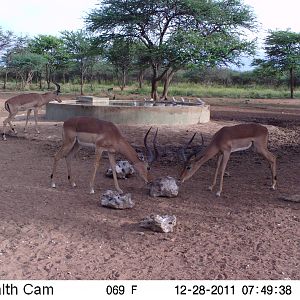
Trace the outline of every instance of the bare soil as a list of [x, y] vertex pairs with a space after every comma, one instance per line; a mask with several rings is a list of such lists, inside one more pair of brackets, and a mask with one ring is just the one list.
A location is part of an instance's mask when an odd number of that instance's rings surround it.
[[[206, 145], [214, 133], [224, 125], [246, 122], [258, 122], [267, 126], [270, 132], [269, 148], [278, 158], [278, 187], [276, 191], [269, 190], [271, 178], [268, 163], [252, 150], [232, 154], [228, 166], [229, 176], [225, 178], [223, 194], [220, 198], [207, 190], [213, 176], [216, 160], [209, 161], [189, 180], [180, 187], [180, 195], [175, 198], [151, 198], [142, 180], [137, 175], [119, 182], [124, 192], [131, 193], [136, 205], [133, 209], [115, 210], [101, 207], [99, 203], [101, 194], [113, 187], [113, 180], [104, 176], [105, 171], [109, 164], [107, 158], [103, 159], [97, 177], [96, 194], [88, 195], [88, 182], [93, 167], [94, 155], [91, 149], [82, 149], [72, 165], [77, 181], [78, 188], [70, 187], [67, 179], [65, 161], [59, 163], [56, 190], [50, 187], [50, 175], [53, 158], [61, 143], [62, 122], [45, 122], [41, 113], [39, 122], [41, 134], [35, 134], [32, 118], [26, 135], [22, 132], [25, 114], [17, 116], [15, 123], [19, 132], [17, 136], [11, 134], [6, 141], [0, 141], [1, 174], [0, 183], [0, 279], [300, 279], [300, 203], [283, 201], [281, 197], [300, 194], [299, 178], [300, 172], [300, 100], [253, 100], [249, 102], [222, 99], [222, 106], [212, 106], [212, 121], [206, 124], [190, 126], [159, 126], [159, 148], [161, 156], [151, 169], [152, 178], [170, 175], [176, 178], [183, 166], [176, 152], [195, 131], [203, 133]], [[139, 226], [140, 220], [153, 213], [176, 215], [178, 222], [174, 232], [166, 234], [147, 231]], [[143, 136], [148, 128], [141, 126], [121, 126], [121, 130], [135, 148], [142, 149]], [[3, 108], [3, 102], [11, 95], [0, 92], [0, 122], [7, 114]], [[207, 101], [217, 105], [216, 99]]]

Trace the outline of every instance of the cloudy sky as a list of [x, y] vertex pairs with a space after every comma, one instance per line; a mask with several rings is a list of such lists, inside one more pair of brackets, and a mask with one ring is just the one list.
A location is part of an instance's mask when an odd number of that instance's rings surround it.
[[[84, 19], [91, 10], [96, 7], [100, 0], [53, 0], [49, 1], [39, 0], [5, 0], [5, 6], [2, 5], [0, 11], [0, 27], [4, 30], [10, 30], [19, 35], [27, 35], [33, 37], [40, 34], [46, 34], [58, 36], [61, 31], [68, 30], [77, 30], [84, 27]], [[299, 0], [285, 0], [281, 1], [271, 0], [244, 0], [244, 3], [251, 6], [260, 24], [259, 32], [251, 35], [251, 39], [257, 37], [259, 46], [263, 45], [263, 40], [269, 30], [283, 30], [290, 29], [295, 32], [300, 32]], [[250, 64], [251, 59], [245, 57], [244, 61], [245, 65], [244, 69], [248, 69]]]
[[10, 30], [19, 36], [19, 34], [28, 35], [32, 37], [40, 34], [59, 35], [59, 32], [66, 30], [76, 30], [84, 27], [84, 18], [90, 10], [96, 7], [96, 4], [100, 2], [99, 0], [52, 0], [48, 1], [40, 0], [5, 0], [5, 6], [2, 5], [0, 11], [0, 27], [5, 30]]
[[[81, 28], [85, 25], [83, 19], [91, 9], [95, 8], [99, 0], [53, 0], [49, 1], [37, 0], [7, 0], [4, 7], [2, 4], [0, 11], [0, 27], [5, 30], [11, 30], [17, 34], [26, 34], [30, 36], [34, 36], [40, 34], [44, 34], [59, 35], [59, 32], [65, 30], [76, 30]], [[300, 6], [299, 0], [286, 0], [282, 1], [266, 0], [244, 0], [244, 2], [252, 7], [258, 19], [262, 26], [260, 31], [260, 35], [265, 35], [268, 29], [284, 29], [291, 28], [292, 31], [300, 32], [299, 6]]]

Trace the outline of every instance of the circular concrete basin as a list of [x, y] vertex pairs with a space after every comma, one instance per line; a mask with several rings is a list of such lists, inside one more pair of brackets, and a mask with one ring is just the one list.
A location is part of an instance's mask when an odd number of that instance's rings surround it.
[[153, 124], [160, 125], [180, 125], [205, 123], [210, 120], [210, 105], [198, 105], [190, 103], [173, 105], [171, 102], [152, 102], [116, 100], [105, 101], [101, 101], [90, 103], [84, 103], [73, 100], [66, 100], [61, 103], [53, 102], [48, 103], [46, 107], [46, 119], [51, 120], [64, 121], [71, 117], [78, 116], [91, 116], [118, 124], [135, 125], [139, 124], [144, 125], [149, 125]]

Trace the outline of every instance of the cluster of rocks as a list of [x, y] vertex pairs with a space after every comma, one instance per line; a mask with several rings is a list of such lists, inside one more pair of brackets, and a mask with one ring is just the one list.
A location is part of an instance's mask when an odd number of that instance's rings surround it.
[[[166, 197], [170, 198], [178, 196], [179, 188], [176, 181], [172, 176], [168, 176], [166, 177], [162, 177], [155, 180], [149, 184], [149, 193], [151, 197]], [[139, 225], [144, 228], [146, 228], [156, 232], [161, 232], [165, 233], [169, 232], [173, 232], [174, 228], [176, 224], [176, 215], [164, 215], [152, 214], [141, 221]], [[101, 197], [100, 204], [103, 206], [116, 209], [129, 209], [134, 207], [134, 203], [131, 198], [131, 194], [121, 194], [116, 191], [111, 190], [107, 190]], [[118, 161], [116, 167], [117, 177], [123, 179], [127, 178], [135, 172], [132, 165], [127, 161]], [[105, 175], [112, 177], [112, 170], [108, 169]]]

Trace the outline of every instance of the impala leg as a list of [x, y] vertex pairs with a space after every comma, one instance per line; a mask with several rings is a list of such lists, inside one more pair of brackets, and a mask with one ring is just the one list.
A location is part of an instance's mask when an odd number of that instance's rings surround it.
[[256, 148], [257, 152], [261, 154], [265, 159], [267, 159], [270, 165], [272, 176], [272, 182], [271, 189], [275, 190], [277, 181], [276, 170], [276, 159], [275, 155], [274, 155], [269, 151], [265, 148], [259, 147], [256, 146]]
[[215, 194], [218, 196], [220, 196], [222, 191], [223, 185], [223, 179], [226, 167], [230, 156], [230, 152], [224, 152], [222, 156], [223, 156], [221, 164], [221, 168], [220, 181], [219, 191]]
[[38, 134], [40, 133], [37, 126], [37, 122], [38, 112], [38, 108], [34, 108], [34, 112], [35, 124], [35, 129]]
[[97, 171], [99, 167], [100, 161], [101, 155], [102, 157], [103, 150], [102, 148], [96, 147], [96, 155], [94, 169], [91, 179], [90, 184], [90, 194], [94, 194], [95, 193], [94, 188], [94, 183]]
[[71, 161], [72, 159], [78, 151], [80, 147], [77, 141], [74, 145], [70, 152], [66, 155], [65, 160], [66, 160], [68, 176], [68, 179], [72, 187], [76, 187], [76, 184], [73, 178], [71, 167]]
[[115, 155], [112, 153], [108, 152], [108, 155], [110, 163], [112, 170], [113, 176], [115, 187], [118, 192], [122, 194], [123, 192], [121, 188], [119, 186], [116, 173], [116, 166]]
[[64, 143], [60, 149], [56, 154], [54, 157], [54, 159], [51, 176], [51, 187], [55, 188], [56, 186], [54, 179], [56, 172], [57, 165], [58, 161], [64, 157], [68, 156], [68, 155], [73, 148], [74, 145], [76, 141], [74, 138], [74, 141], [71, 141], [67, 143]]
[[214, 176], [213, 182], [211, 186], [210, 185], [208, 189], [209, 189], [211, 192], [216, 184], [217, 178], [219, 171], [220, 166], [223, 158], [223, 154], [220, 154], [218, 158], [217, 165]]
[[24, 131], [26, 134], [27, 130], [27, 126], [29, 117], [31, 113], [32, 109], [28, 109], [27, 112], [26, 123], [25, 124]]

